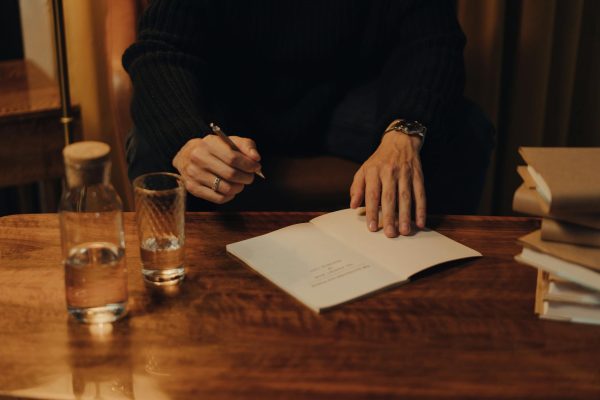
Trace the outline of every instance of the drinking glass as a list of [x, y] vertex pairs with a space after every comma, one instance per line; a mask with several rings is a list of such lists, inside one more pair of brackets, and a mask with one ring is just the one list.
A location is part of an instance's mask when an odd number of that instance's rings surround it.
[[146, 174], [136, 178], [133, 183], [135, 199], [136, 217], [138, 232], [143, 276], [145, 280], [152, 284], [161, 285], [175, 284], [182, 280], [185, 274], [184, 261], [185, 233], [184, 229], [185, 213], [185, 199], [186, 193], [183, 182], [180, 176], [172, 173], [160, 172]]

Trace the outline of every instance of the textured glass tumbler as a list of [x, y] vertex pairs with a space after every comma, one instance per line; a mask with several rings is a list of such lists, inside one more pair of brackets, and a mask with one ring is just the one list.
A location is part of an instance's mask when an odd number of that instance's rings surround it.
[[172, 173], [150, 173], [138, 177], [133, 181], [138, 232], [143, 276], [145, 280], [153, 284], [160, 285], [176, 284], [183, 279], [185, 273], [184, 266], [184, 254], [185, 234], [184, 230], [185, 212], [185, 199], [186, 193], [183, 182], [180, 176]]

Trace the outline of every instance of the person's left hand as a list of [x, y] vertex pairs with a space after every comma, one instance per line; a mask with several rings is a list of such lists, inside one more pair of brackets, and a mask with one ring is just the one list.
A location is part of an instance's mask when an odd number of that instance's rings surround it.
[[356, 173], [350, 191], [351, 199], [350, 208], [358, 208], [365, 199], [367, 227], [371, 231], [377, 231], [379, 226], [379, 208], [381, 204], [384, 231], [387, 237], [398, 237], [398, 225], [400, 235], [410, 235], [411, 217], [411, 206], [413, 198], [415, 202], [415, 218], [417, 227], [424, 228], [426, 216], [426, 198], [424, 186], [424, 179], [419, 155], [422, 139], [417, 136], [410, 136], [403, 133], [391, 131], [385, 134], [378, 148], [360, 168]]

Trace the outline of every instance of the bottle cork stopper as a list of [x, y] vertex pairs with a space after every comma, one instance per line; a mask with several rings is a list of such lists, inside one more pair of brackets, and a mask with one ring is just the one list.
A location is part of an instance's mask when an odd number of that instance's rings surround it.
[[63, 148], [63, 157], [65, 162], [67, 183], [69, 187], [73, 187], [106, 183], [110, 172], [110, 146], [105, 143], [96, 141], [84, 141], [71, 144]]
[[66, 165], [81, 165], [100, 164], [109, 160], [110, 156], [110, 146], [105, 143], [96, 141], [80, 141], [66, 146], [63, 150], [63, 157]]

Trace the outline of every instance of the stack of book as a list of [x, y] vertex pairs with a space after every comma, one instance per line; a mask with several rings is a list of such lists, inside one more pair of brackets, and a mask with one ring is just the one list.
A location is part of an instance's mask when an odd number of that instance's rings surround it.
[[576, 322], [600, 324], [600, 148], [521, 148], [520, 153], [527, 164], [517, 168], [523, 182], [514, 194], [513, 207], [515, 211], [543, 218], [541, 228], [520, 238], [519, 242], [523, 247], [522, 252], [515, 257], [517, 261], [538, 269], [535, 312], [542, 318], [556, 319]]

